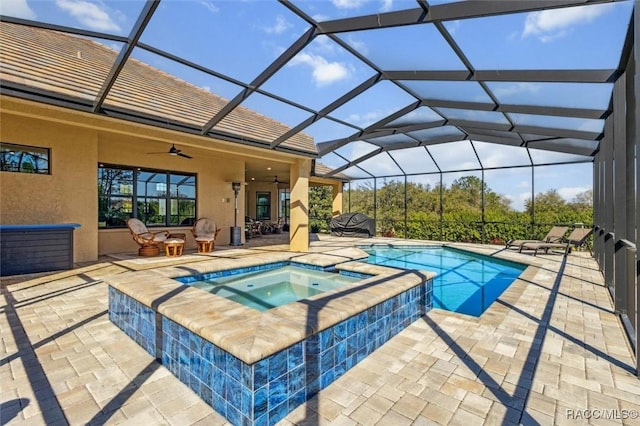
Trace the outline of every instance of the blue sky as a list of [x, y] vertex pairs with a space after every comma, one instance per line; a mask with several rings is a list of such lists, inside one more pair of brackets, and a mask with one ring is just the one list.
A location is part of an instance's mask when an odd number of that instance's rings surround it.
[[[633, 1], [447, 22], [445, 26], [477, 70], [514, 69], [607, 69], [616, 68]], [[310, 27], [306, 22], [275, 1], [163, 0], [142, 37], [142, 42], [185, 58], [248, 84]], [[319, 110], [374, 75], [376, 71], [325, 36], [319, 36], [261, 87], [265, 90], [315, 110]], [[366, 56], [383, 70], [404, 70], [427, 69], [456, 70], [465, 69], [433, 25], [429, 24], [340, 34], [340, 39]], [[113, 1], [78, 0], [3, 0], [0, 7], [1, 14], [127, 36], [145, 2], [139, 0]], [[333, 112], [331, 116], [351, 126], [324, 119], [304, 130], [319, 142], [345, 137], [414, 102], [415, 98], [388, 81], [383, 81]], [[611, 94], [612, 84], [513, 83], [493, 82], [488, 85], [500, 102], [517, 104], [596, 108], [606, 108]], [[295, 0], [294, 4], [310, 16], [321, 21], [418, 7], [416, 2], [407, 0]], [[132, 56], [229, 100], [241, 90], [237, 85], [179, 65], [137, 48]], [[537, 174], [536, 193], [553, 187], [568, 199], [592, 186], [590, 166], [557, 167]], [[415, 82], [405, 82], [416, 93], [429, 98], [455, 100], [487, 101], [487, 94], [474, 82]], [[293, 127], [308, 117], [311, 113], [255, 93], [242, 104]], [[600, 132], [604, 121], [512, 114], [514, 123]], [[489, 182], [492, 188], [509, 196], [515, 208], [523, 208], [523, 194], [530, 196], [531, 186], [525, 187], [530, 171], [512, 170], [513, 179], [497, 178]], [[523, 157], [512, 148], [479, 143], [479, 154], [483, 165], [491, 167], [519, 164]], [[456, 163], [477, 163], [477, 159], [470, 157], [466, 142], [452, 147], [434, 146], [432, 154], [443, 170], [454, 168]], [[452, 117], [493, 123], [505, 121], [501, 113], [443, 110]], [[422, 155], [398, 154], [407, 170], [431, 170], [430, 157]], [[339, 152], [350, 160], [371, 150], [371, 144], [361, 143], [344, 147]], [[404, 120], [430, 121], [438, 117], [426, 107]], [[380, 158], [367, 164], [375, 173], [398, 168], [390, 161], [383, 165]], [[329, 166], [337, 167], [345, 162], [333, 154], [321, 159]], [[564, 157], [557, 153], [537, 154], [541, 163]], [[104, 42], [116, 50], [118, 43]], [[456, 132], [450, 128], [434, 132]]]

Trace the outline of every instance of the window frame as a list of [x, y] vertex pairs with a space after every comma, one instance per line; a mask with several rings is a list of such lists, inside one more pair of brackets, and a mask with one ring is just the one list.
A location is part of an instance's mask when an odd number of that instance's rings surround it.
[[[101, 185], [101, 170], [110, 169], [115, 170], [128, 171], [132, 172], [131, 187], [131, 212], [125, 212], [124, 218], [119, 214], [112, 225], [107, 224], [110, 218], [107, 211], [104, 222], [101, 220], [102, 212], [101, 206], [104, 200], [107, 207], [111, 205], [111, 201], [114, 197], [126, 199], [127, 195], [98, 194], [98, 229], [117, 229], [126, 228], [126, 219], [133, 217], [141, 220], [149, 228], [191, 226], [197, 217], [198, 197], [197, 185], [198, 181], [197, 173], [142, 167], [115, 164], [99, 163], [98, 168], [98, 189]], [[149, 173], [155, 176], [159, 175], [165, 177], [159, 181], [153, 181], [153, 183], [165, 185], [163, 195], [155, 193], [151, 195], [139, 192], [139, 184], [148, 185], [149, 181], [144, 182], [139, 179], [142, 173]], [[173, 176], [180, 176], [182, 181], [193, 179], [193, 196], [179, 196], [179, 191], [173, 194], [172, 187], [178, 184], [172, 182]], [[153, 200], [158, 200], [158, 210], [161, 210], [159, 205], [164, 204], [164, 214], [150, 215], [148, 211], [141, 212], [142, 203], [146, 209]], [[188, 201], [193, 203], [193, 215], [188, 215], [183, 218], [179, 211], [180, 201]], [[164, 216], [162, 223], [149, 223], [150, 217], [161, 217]], [[178, 214], [172, 214], [172, 207], [174, 200], [178, 207]], [[172, 223], [172, 216], [177, 216], [178, 223]], [[181, 225], [185, 220], [190, 222], [186, 225]]]
[[[265, 220], [271, 220], [271, 192], [263, 191], [256, 191], [256, 220], [260, 221]], [[266, 209], [266, 214], [262, 215], [259, 213], [264, 209]], [[264, 204], [259, 203], [262, 199], [268, 201]]]
[[[36, 146], [19, 144], [8, 142], [0, 142], [0, 171], [4, 172], [19, 173], [38, 175], [52, 175], [51, 166], [51, 148]], [[23, 168], [23, 162], [21, 161], [17, 169], [5, 169], [5, 163], [4, 159], [5, 155], [5, 147], [8, 147], [12, 150], [6, 153], [13, 152], [12, 156], [17, 154], [15, 151], [26, 152], [33, 155], [37, 154], [44, 155], [46, 163], [46, 169], [41, 169], [42, 171], [37, 171], [40, 169], [27, 170]]]

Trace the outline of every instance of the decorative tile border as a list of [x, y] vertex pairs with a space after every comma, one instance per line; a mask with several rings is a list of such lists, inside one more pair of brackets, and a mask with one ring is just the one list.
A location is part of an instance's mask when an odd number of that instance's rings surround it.
[[212, 272], [208, 272], [200, 274], [174, 278], [178, 281], [184, 284], [190, 284], [195, 282], [236, 275], [251, 272], [264, 271], [271, 270], [287, 266], [291, 263], [287, 261], [281, 261], [267, 264], [244, 267]]
[[432, 306], [431, 280], [427, 280], [315, 334], [253, 364], [246, 363], [179, 324], [143, 305], [112, 287], [109, 288], [110, 319], [128, 335], [165, 365], [172, 373], [233, 424], [272, 425], [284, 418], [288, 413], [326, 387], [396, 334], [430, 310]]
[[[187, 285], [195, 282], [209, 280], [224, 277], [252, 272], [265, 271], [272, 270], [287, 266], [292, 266], [303, 269], [327, 272], [335, 272], [336, 268], [335, 265], [325, 266], [316, 265], [292, 261], [279, 261], [281, 262], [276, 262], [246, 267], [230, 269], [180, 277], [176, 277], [175, 279], [180, 282]], [[357, 278], [367, 278], [372, 276], [370, 274], [362, 274], [351, 275]]]

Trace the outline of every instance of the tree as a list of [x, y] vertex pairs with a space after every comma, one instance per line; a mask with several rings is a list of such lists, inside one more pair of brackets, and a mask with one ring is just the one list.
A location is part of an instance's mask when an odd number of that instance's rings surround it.
[[[535, 208], [536, 212], [540, 211], [543, 212], [557, 210], [558, 208], [562, 208], [566, 206], [566, 202], [558, 193], [556, 189], [551, 189], [546, 192], [535, 195]], [[531, 214], [533, 211], [534, 204], [530, 198], [525, 201], [525, 211]]]
[[309, 188], [309, 222], [310, 229], [328, 231], [330, 222], [332, 215], [332, 188], [329, 186], [313, 186]]
[[[531, 221], [534, 205], [530, 199], [526, 201], [524, 212], [514, 210], [509, 199], [505, 196], [495, 192], [477, 176], [463, 176], [453, 182], [449, 188], [411, 182], [406, 183], [406, 202], [407, 228], [404, 227], [405, 201], [405, 183], [397, 180], [378, 180], [376, 199], [377, 203], [376, 218], [379, 232], [394, 228], [397, 237], [424, 239], [443, 239], [449, 241], [493, 241], [497, 243], [510, 239], [542, 238], [548, 230], [548, 224], [564, 224], [568, 225], [582, 223], [588, 226], [593, 223], [592, 190], [584, 191], [569, 203], [561, 197], [555, 188], [535, 195], [535, 221], [538, 226], [531, 232]], [[364, 213], [373, 217], [374, 184], [372, 180], [366, 180], [352, 186], [350, 193], [350, 211]], [[484, 225], [482, 219], [482, 198], [484, 192]], [[442, 224], [440, 206], [441, 194], [443, 202]], [[327, 195], [330, 201], [330, 191]]]
[[590, 189], [577, 194], [570, 204], [577, 207], [586, 208], [593, 208], [593, 191]]

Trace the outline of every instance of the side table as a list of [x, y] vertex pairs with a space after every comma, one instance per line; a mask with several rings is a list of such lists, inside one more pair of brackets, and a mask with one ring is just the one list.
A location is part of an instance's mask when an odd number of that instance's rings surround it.
[[165, 252], [167, 257], [178, 257], [183, 254], [184, 244], [185, 240], [178, 238], [169, 238], [164, 242]]

